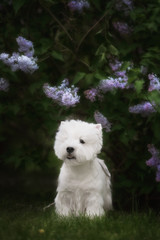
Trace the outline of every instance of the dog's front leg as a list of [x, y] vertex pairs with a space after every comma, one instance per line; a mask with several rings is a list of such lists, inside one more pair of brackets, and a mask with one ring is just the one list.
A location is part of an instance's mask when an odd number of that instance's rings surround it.
[[106, 213], [105, 212], [103, 208], [104, 203], [103, 200], [102, 196], [98, 193], [92, 192], [90, 192], [87, 197], [86, 202], [86, 208], [85, 215], [90, 217], [91, 218], [98, 216], [102, 216]]
[[57, 214], [61, 216], [68, 216], [72, 214], [72, 211], [71, 200], [73, 196], [72, 197], [72, 192], [62, 191], [63, 192], [58, 192], [58, 193], [55, 199], [55, 205]]

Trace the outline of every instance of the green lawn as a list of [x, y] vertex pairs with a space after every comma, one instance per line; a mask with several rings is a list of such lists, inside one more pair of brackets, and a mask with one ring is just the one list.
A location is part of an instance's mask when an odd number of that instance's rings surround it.
[[32, 240], [42, 240], [40, 239], [49, 240], [69, 240], [73, 239], [80, 240], [99, 240], [103, 239], [108, 240], [156, 240], [160, 239], [160, 216], [151, 211], [147, 213], [129, 213], [114, 211], [109, 213], [107, 216], [100, 219], [89, 220], [89, 219], [83, 217], [79, 217], [75, 218], [73, 217], [65, 219], [58, 218], [54, 212], [54, 207], [51, 207], [44, 211], [43, 208], [46, 204], [43, 202], [39, 204], [34, 201], [28, 203], [22, 201], [20, 202], [11, 199], [1, 201], [0, 208], [0, 240]]

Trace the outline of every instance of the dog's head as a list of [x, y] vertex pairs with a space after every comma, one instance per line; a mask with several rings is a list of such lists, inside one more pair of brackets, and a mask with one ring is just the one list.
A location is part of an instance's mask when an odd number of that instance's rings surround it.
[[54, 147], [55, 153], [59, 159], [60, 159], [71, 165], [76, 165], [81, 164], [87, 161], [90, 161], [96, 157], [98, 153], [100, 153], [102, 146], [102, 129], [101, 124], [94, 124], [85, 122], [78, 120], [69, 120], [71, 121], [67, 121], [61, 122], [59, 129], [56, 135]]

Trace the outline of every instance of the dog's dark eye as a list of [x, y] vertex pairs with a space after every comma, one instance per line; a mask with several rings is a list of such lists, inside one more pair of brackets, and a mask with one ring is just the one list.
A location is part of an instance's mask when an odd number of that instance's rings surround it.
[[85, 141], [81, 139], [80, 138], [80, 143], [85, 144]]

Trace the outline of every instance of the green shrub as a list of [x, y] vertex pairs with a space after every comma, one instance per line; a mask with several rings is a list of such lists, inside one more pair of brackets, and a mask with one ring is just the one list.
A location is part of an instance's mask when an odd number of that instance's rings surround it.
[[[95, 110], [101, 112], [112, 125], [110, 132], [104, 132], [104, 146], [101, 157], [105, 159], [112, 174], [114, 194], [119, 203], [126, 206], [131, 203], [134, 205], [141, 199], [155, 198], [160, 191], [160, 186], [155, 180], [154, 171], [144, 163], [150, 158], [147, 148], [147, 144], [154, 144], [158, 150], [160, 143], [160, 129], [159, 114], [160, 93], [157, 85], [157, 90], [149, 91], [150, 81], [148, 74], [155, 73], [159, 82], [160, 69], [159, 64], [160, 60], [159, 31], [160, 17], [160, 0], [132, 1], [119, 1], [113, 0], [107, 1], [99, 0], [89, 1], [89, 6], [80, 11], [72, 9], [67, 0], [28, 0], [7, 1], [3, 0], [0, 5], [0, 18], [1, 26], [0, 53], [7, 53], [11, 55], [19, 50], [15, 38], [21, 36], [33, 43], [35, 52], [34, 57], [39, 68], [31, 74], [20, 70], [14, 72], [4, 61], [0, 61], [1, 73], [0, 78], [7, 79], [9, 85], [8, 90], [0, 92], [0, 98], [1, 130], [0, 137], [2, 150], [1, 159], [1, 165], [8, 164], [17, 168], [30, 170], [29, 171], [53, 167], [57, 170], [58, 162], [54, 156], [52, 148], [54, 136], [59, 123], [67, 117], [74, 117], [93, 122]], [[80, 102], [73, 107], [68, 107], [53, 101], [45, 95], [43, 87], [46, 82], [51, 86], [59, 86], [65, 78], [69, 79], [69, 84], [79, 88]], [[148, 109], [143, 110], [142, 114], [136, 114], [129, 112], [130, 107], [149, 101], [151, 104], [148, 115], [144, 114]], [[114, 80], [112, 86], [108, 91], [109, 85], [104, 90], [102, 83], [104, 79]], [[117, 71], [125, 73], [126, 80], [123, 75], [121, 80], [114, 85], [117, 80]], [[92, 93], [93, 88], [97, 91], [94, 99]], [[119, 63], [117, 70], [112, 70], [116, 63]], [[90, 91], [90, 96], [87, 99], [86, 90]], [[88, 99], [92, 97], [92, 102]]]

